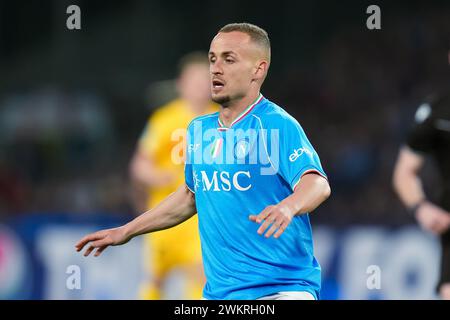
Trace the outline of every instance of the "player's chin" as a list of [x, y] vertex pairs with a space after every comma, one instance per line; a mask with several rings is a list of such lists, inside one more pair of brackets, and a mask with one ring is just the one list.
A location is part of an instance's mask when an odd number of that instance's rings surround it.
[[222, 104], [223, 104], [229, 101], [230, 100], [229, 96], [223, 93], [215, 93], [213, 90], [212, 95], [212, 99], [215, 103]]

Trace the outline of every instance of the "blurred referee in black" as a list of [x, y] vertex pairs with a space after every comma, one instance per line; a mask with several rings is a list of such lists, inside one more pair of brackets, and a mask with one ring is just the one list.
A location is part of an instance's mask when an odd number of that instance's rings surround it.
[[[402, 146], [394, 169], [393, 182], [395, 190], [404, 204], [415, 217], [422, 228], [431, 232], [440, 237], [442, 249], [440, 278], [437, 289], [442, 299], [450, 300], [450, 83], [447, 91], [433, 97], [421, 105], [416, 112], [414, 125], [407, 138], [406, 145]], [[424, 192], [419, 174], [427, 156], [432, 156], [436, 161], [437, 167], [443, 183], [440, 201], [432, 203], [428, 200]], [[447, 58], [450, 65], [450, 50]]]

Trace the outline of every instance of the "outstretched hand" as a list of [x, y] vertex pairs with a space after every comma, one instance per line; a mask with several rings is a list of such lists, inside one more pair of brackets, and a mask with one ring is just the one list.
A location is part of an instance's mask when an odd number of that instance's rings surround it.
[[250, 215], [249, 218], [250, 220], [259, 224], [263, 223], [262, 224], [257, 231], [260, 236], [267, 230], [267, 228], [271, 225], [270, 229], [265, 233], [265, 237], [268, 238], [274, 234], [274, 238], [279, 238], [282, 233], [283, 233], [294, 217], [294, 213], [287, 206], [279, 205], [272, 205], [265, 208], [260, 214], [256, 215]]
[[99, 256], [108, 246], [112, 246], [121, 245], [127, 243], [131, 238], [127, 236], [123, 227], [117, 228], [102, 230], [87, 235], [80, 240], [75, 246], [75, 247], [78, 252], [82, 251], [85, 246], [89, 243], [88, 249], [85, 251], [84, 256], [88, 256], [92, 251], [96, 249], [94, 256]]

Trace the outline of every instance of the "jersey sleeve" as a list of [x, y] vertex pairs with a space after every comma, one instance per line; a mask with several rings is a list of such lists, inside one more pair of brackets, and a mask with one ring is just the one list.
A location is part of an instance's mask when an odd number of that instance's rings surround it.
[[435, 135], [434, 121], [432, 112], [432, 108], [430, 104], [424, 102], [417, 110], [415, 116], [415, 120], [413, 126], [409, 132], [407, 138], [406, 143], [408, 147], [415, 151], [429, 153], [434, 149]]
[[195, 193], [195, 186], [193, 172], [193, 167], [192, 167], [194, 152], [194, 148], [192, 148], [193, 144], [193, 134], [192, 125], [189, 125], [187, 129], [186, 140], [186, 148], [185, 152], [186, 156], [185, 163], [185, 170], [184, 168], [185, 176], [185, 183], [191, 192]]
[[[324, 171], [317, 153], [308, 139], [303, 129], [297, 121], [290, 116], [285, 116], [281, 121], [277, 121], [279, 129], [278, 147], [279, 151], [278, 167], [279, 173], [284, 180], [290, 185], [293, 191], [304, 174], [313, 172], [327, 178], [327, 176]], [[278, 143], [275, 141], [271, 141], [271, 145]]]

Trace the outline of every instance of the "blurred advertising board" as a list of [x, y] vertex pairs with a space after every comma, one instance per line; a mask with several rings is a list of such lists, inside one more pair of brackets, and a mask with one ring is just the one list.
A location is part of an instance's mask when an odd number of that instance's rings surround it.
[[[18, 217], [0, 225], [0, 299], [136, 299], [140, 285], [145, 277], [143, 258], [142, 238], [135, 238], [125, 246], [109, 248], [98, 258], [91, 257], [86, 258], [75, 251], [74, 244], [86, 233], [103, 228], [115, 227], [127, 221], [130, 217], [104, 214], [85, 215], [81, 216], [68, 214], [31, 214]], [[436, 238], [424, 232], [415, 226], [407, 226], [393, 229], [386, 226], [352, 226], [342, 229], [329, 226], [314, 226], [315, 254], [322, 267], [323, 281], [321, 299], [436, 299], [435, 285], [439, 269], [439, 244]]]

